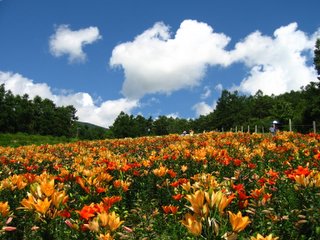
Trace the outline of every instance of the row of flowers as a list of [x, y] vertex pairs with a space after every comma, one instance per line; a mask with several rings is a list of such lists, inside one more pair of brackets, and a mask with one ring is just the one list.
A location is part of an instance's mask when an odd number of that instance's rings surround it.
[[87, 141], [65, 144], [0, 148], [0, 239], [209, 239], [284, 239], [318, 239], [320, 235], [320, 135], [316, 134], [305, 135], [288, 132], [279, 133], [275, 136], [264, 134], [210, 132], [191, 136], [170, 135], [162, 137], [149, 137], [94, 141]]

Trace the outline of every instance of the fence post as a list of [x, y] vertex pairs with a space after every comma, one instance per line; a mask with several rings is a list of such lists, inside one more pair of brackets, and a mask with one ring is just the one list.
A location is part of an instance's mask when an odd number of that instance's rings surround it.
[[289, 120], [289, 130], [291, 133], [292, 129], [292, 123], [290, 118]]
[[313, 121], [313, 130], [315, 134], [316, 132], [316, 123], [317, 122]]
[[255, 125], [255, 133], [259, 132], [258, 131], [257, 129], [257, 125]]
[[250, 133], [250, 126], [248, 124], [248, 128], [247, 132]]
[[241, 126], [241, 132], [243, 132], [244, 128], [243, 130], [243, 126]]

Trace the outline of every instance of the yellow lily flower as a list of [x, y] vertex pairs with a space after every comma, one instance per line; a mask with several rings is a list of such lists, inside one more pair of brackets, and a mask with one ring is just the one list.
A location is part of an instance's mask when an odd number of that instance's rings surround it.
[[167, 172], [168, 169], [166, 167], [162, 166], [161, 165], [158, 169], [154, 169], [153, 171], [154, 175], [159, 176], [157, 177], [161, 177], [164, 176]]
[[185, 215], [185, 219], [180, 222], [194, 235], [197, 236], [201, 234], [202, 230], [202, 222], [197, 220], [195, 215], [190, 215], [192, 214], [188, 213]]
[[189, 166], [183, 165], [181, 166], [181, 170], [183, 173], [187, 171], [188, 167]]
[[98, 240], [113, 240], [114, 238], [109, 234], [111, 233], [106, 233], [108, 234], [100, 234], [98, 238]]
[[103, 212], [99, 214], [98, 213], [98, 217], [100, 222], [100, 226], [105, 227], [110, 227], [108, 228], [112, 231], [114, 231], [125, 221], [120, 221], [120, 217], [116, 216], [115, 212], [109, 213]]
[[60, 191], [62, 192], [54, 192], [51, 197], [53, 203], [56, 208], [60, 208], [59, 207], [61, 203], [65, 203], [68, 199], [68, 195], [67, 197], [65, 191]]
[[233, 231], [238, 233], [239, 232], [245, 229], [248, 224], [251, 223], [248, 216], [242, 217], [242, 213], [240, 211], [236, 214], [233, 213], [229, 211], [228, 210], [230, 222], [232, 226]]
[[100, 226], [105, 227], [108, 225], [109, 218], [108, 213], [104, 212], [103, 212], [99, 214], [98, 213], [98, 217], [100, 222]]
[[204, 192], [201, 190], [197, 190], [194, 194], [190, 194], [185, 197], [191, 204], [191, 205], [190, 209], [194, 212], [200, 215], [203, 208], [205, 197], [205, 192]]
[[108, 224], [111, 231], [115, 231], [124, 221], [120, 221], [120, 217], [116, 216], [115, 212], [110, 213], [108, 215], [109, 217]]
[[219, 212], [222, 213], [223, 213], [224, 210], [230, 203], [235, 197], [234, 195], [231, 195], [227, 197], [227, 196], [223, 194], [220, 201], [218, 205]]
[[272, 234], [271, 234], [266, 237], [261, 236], [263, 235], [257, 234], [257, 237], [251, 237], [250, 240], [277, 240], [280, 238], [278, 237], [273, 237]]
[[90, 223], [83, 225], [86, 227], [91, 231], [98, 232], [99, 232], [99, 224], [97, 219], [93, 219], [93, 220], [89, 222]]

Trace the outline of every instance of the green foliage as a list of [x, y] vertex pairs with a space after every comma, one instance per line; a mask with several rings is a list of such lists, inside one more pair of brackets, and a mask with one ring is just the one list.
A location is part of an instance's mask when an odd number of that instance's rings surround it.
[[64, 136], [59, 137], [49, 136], [35, 135], [31, 135], [24, 133], [18, 133], [14, 134], [6, 133], [4, 134], [0, 134], [0, 146], [8, 146], [15, 147], [27, 145], [32, 145], [53, 144], [71, 142], [76, 140], [72, 138], [67, 138]]
[[22, 132], [30, 134], [34, 134], [58, 136], [63, 136], [70, 137], [74, 135], [74, 122], [78, 118], [75, 116], [76, 110], [73, 106], [67, 106], [57, 107], [50, 99], [43, 99], [37, 95], [33, 100], [30, 100], [28, 95], [18, 96], [13, 95], [11, 91], [6, 91], [3, 83], [0, 87], [0, 132], [5, 133], [13, 133]]
[[[317, 71], [318, 75], [320, 75], [320, 39], [317, 39], [314, 52], [314, 62], [315, 68]], [[320, 77], [317, 78], [320, 80]]]
[[78, 122], [79, 121], [75, 122], [76, 133], [75, 136], [77, 139], [84, 140], [91, 140], [102, 139], [111, 138], [111, 131], [108, 130], [108, 129], [91, 124], [88, 123]]
[[134, 137], [154, 135], [180, 134], [184, 131], [194, 130], [197, 133], [214, 130], [219, 131], [234, 131], [236, 126], [240, 131], [240, 127], [244, 127], [243, 131], [247, 131], [247, 126], [251, 126], [250, 131], [255, 131], [254, 126], [259, 126], [258, 132], [268, 132], [272, 122], [275, 119], [282, 123], [282, 130], [289, 130], [288, 123], [290, 118], [293, 123], [293, 130], [305, 133], [312, 131], [312, 121], [320, 122], [320, 90], [316, 83], [313, 82], [300, 90], [288, 92], [277, 96], [269, 96], [265, 95], [260, 90], [253, 96], [240, 95], [237, 91], [233, 92], [223, 90], [221, 96], [217, 102], [216, 110], [205, 116], [201, 116], [196, 119], [189, 119], [189, 120], [164, 116], [160, 116], [153, 121], [152, 118], [146, 119], [142, 116], [135, 117], [131, 115], [121, 112], [110, 129], [110, 136], [115, 138]]

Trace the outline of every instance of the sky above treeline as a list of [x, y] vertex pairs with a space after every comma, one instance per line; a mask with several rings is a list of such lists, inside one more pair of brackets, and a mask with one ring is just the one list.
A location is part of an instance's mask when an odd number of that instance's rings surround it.
[[50, 99], [58, 106], [73, 105], [76, 109], [80, 121], [87, 122], [106, 127], [110, 126], [121, 111], [130, 114], [156, 118], [161, 115], [189, 119], [208, 114], [214, 110], [223, 89], [231, 91], [237, 90], [240, 94], [253, 95], [259, 90], [268, 95], [277, 95], [293, 90], [298, 90], [312, 81], [318, 81], [313, 62], [315, 42], [320, 36], [319, 0], [298, 1], [283, 1], [273, 0], [262, 2], [251, 0], [242, 1], [228, 0], [223, 1], [209, 0], [196, 1], [192, 0], [177, 1], [167, 0], [158, 1], [142, 0], [67, 0], [0, 0], [0, 83], [15, 94], [28, 94], [31, 99], [37, 95]]

